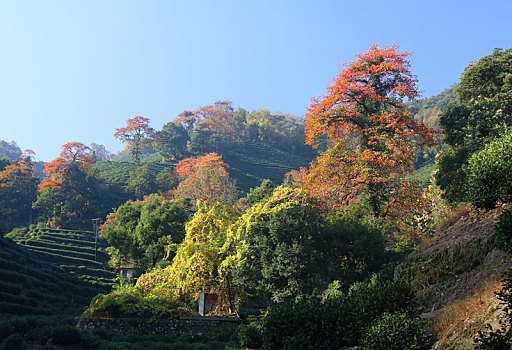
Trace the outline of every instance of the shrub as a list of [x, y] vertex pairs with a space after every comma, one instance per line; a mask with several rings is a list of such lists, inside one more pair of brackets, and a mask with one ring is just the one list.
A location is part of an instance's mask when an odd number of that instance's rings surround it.
[[486, 324], [487, 332], [479, 330], [478, 335], [474, 341], [476, 345], [476, 349], [483, 350], [496, 350], [509, 349], [512, 345], [512, 278], [509, 270], [509, 276], [503, 282], [503, 288], [495, 294], [500, 301], [500, 305], [505, 313], [505, 318], [500, 321], [500, 328], [493, 330], [492, 325]]
[[122, 287], [106, 295], [100, 294], [93, 298], [89, 306], [82, 315], [85, 317], [138, 317], [156, 319], [175, 316], [176, 314], [190, 313], [190, 306], [182, 299], [167, 294], [161, 293], [158, 295], [146, 294], [136, 287]]
[[408, 308], [412, 302], [412, 293], [408, 284], [400, 280], [396, 281], [390, 276], [384, 276], [381, 274], [374, 274], [368, 281], [355, 283], [349, 288], [348, 294], [344, 302], [344, 309], [343, 317], [346, 324], [343, 334], [347, 343], [355, 345], [363, 336], [370, 322], [386, 312], [394, 312], [399, 310]]
[[498, 223], [496, 225], [496, 231], [495, 242], [497, 247], [508, 252], [512, 253], [512, 208], [509, 208], [500, 215]]
[[12, 334], [3, 341], [0, 345], [0, 350], [13, 350], [11, 349], [21, 350], [25, 348], [24, 345], [24, 341], [21, 335], [19, 334]]
[[[477, 337], [474, 341], [475, 345], [475, 349], [480, 350], [497, 350], [510, 349], [511, 344], [509, 338], [503, 328], [499, 328], [494, 331], [490, 324], [486, 324], [487, 332], [479, 331]], [[504, 324], [500, 325], [504, 327]]]
[[239, 327], [238, 334], [238, 339], [239, 343], [243, 349], [257, 349], [261, 348], [263, 344], [262, 337], [262, 328], [259, 322], [255, 321], [247, 325], [243, 325]]
[[19, 227], [21, 228], [15, 228], [10, 232], [5, 235], [6, 238], [9, 238], [13, 240], [18, 240], [23, 238], [27, 238], [28, 229], [24, 227]]
[[307, 300], [302, 303], [295, 303], [279, 304], [268, 309], [262, 325], [263, 348], [268, 349], [293, 349], [298, 347], [302, 349], [338, 349], [343, 346], [352, 346], [360, 344], [366, 330], [371, 322], [386, 312], [392, 313], [407, 308], [411, 301], [412, 295], [409, 287], [405, 282], [395, 281], [390, 277], [375, 273], [368, 281], [356, 283], [351, 286], [347, 294], [339, 292], [339, 283], [332, 283], [323, 301], [316, 299]]
[[331, 301], [322, 302], [318, 299], [313, 299], [298, 303], [285, 303], [274, 306], [269, 309], [263, 321], [262, 328], [263, 349], [296, 349], [297, 347], [301, 349], [338, 349], [342, 345], [348, 345], [343, 336], [344, 327], [342, 301]]
[[482, 150], [472, 155], [469, 160], [467, 165], [464, 169], [467, 175], [466, 190], [466, 196], [468, 200], [476, 206], [480, 208], [490, 209], [494, 207], [498, 201], [505, 202], [512, 199], [512, 168], [512, 131], [509, 131], [502, 137], [491, 142]]
[[64, 325], [51, 322], [51, 323], [38, 327], [31, 331], [28, 336], [32, 339], [41, 344], [46, 344], [49, 339], [53, 339], [53, 343], [61, 345], [72, 344], [77, 344], [81, 342], [81, 338], [79, 332], [75, 327], [68, 325]]
[[409, 316], [407, 312], [399, 311], [401, 312], [391, 313], [385, 312], [381, 317], [372, 322], [368, 330], [364, 341], [365, 349], [370, 350], [407, 350], [420, 349], [421, 340], [422, 336], [420, 328], [416, 321]]

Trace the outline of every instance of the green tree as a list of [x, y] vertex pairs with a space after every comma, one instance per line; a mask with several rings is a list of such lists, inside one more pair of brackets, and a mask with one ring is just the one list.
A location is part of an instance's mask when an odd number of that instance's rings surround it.
[[444, 129], [446, 149], [442, 151], [438, 157], [438, 170], [435, 175], [436, 181], [445, 193], [445, 198], [453, 203], [464, 200], [464, 185], [466, 177], [463, 167], [473, 153], [478, 151], [495, 138], [503, 135], [512, 122], [512, 101], [510, 97], [512, 93], [512, 49], [495, 49], [491, 55], [485, 56], [475, 63], [470, 64], [465, 70], [457, 89], [458, 101], [452, 102], [440, 117], [440, 126]]
[[248, 207], [255, 205], [255, 204], [264, 200], [271, 196], [273, 191], [274, 191], [275, 187], [270, 179], [266, 179], [262, 181], [261, 185], [255, 188], [251, 188], [250, 192], [246, 197], [244, 202]]
[[172, 168], [168, 167], [167, 167], [160, 171], [156, 177], [156, 186], [158, 190], [160, 193], [164, 193], [168, 192], [173, 189], [176, 188], [179, 183], [178, 177], [173, 172]]
[[260, 290], [269, 293], [275, 302], [298, 300], [316, 290], [323, 290], [331, 280], [337, 279], [346, 287], [351, 283], [362, 279], [372, 272], [376, 272], [387, 259], [384, 242], [381, 232], [354, 222], [345, 222], [338, 218], [327, 216], [320, 210], [316, 201], [301, 189], [280, 186], [276, 188], [270, 197], [254, 205], [231, 227], [233, 234], [229, 235], [226, 246], [236, 247], [237, 254], [227, 258], [225, 264], [231, 268], [237, 285]]
[[175, 160], [186, 156], [187, 144], [190, 140], [190, 138], [186, 129], [182, 124], [174, 122], [169, 122], [163, 126], [162, 130], [155, 133], [155, 138], [153, 143], [155, 150], [159, 152], [161, 156], [168, 160]]
[[15, 161], [19, 159], [22, 154], [22, 152], [18, 145], [17, 145], [15, 141], [7, 142], [3, 140], [0, 140], [0, 158], [6, 157], [7, 158], [12, 161]]
[[136, 198], [141, 200], [144, 195], [148, 195], [157, 191], [156, 177], [146, 164], [144, 164], [133, 171], [130, 175], [126, 188], [128, 192], [132, 194]]
[[184, 235], [184, 225], [188, 218], [188, 214], [179, 201], [170, 201], [154, 194], [148, 197], [146, 201], [129, 202], [119, 207], [102, 227], [102, 232], [110, 245], [117, 249], [126, 260], [133, 260], [140, 268], [145, 269], [153, 267], [157, 262], [165, 257], [169, 259], [173, 256], [166, 256], [170, 251], [165, 249], [171, 244], [176, 244], [182, 242]]
[[36, 200], [32, 205], [38, 214], [38, 220], [46, 223], [52, 226], [58, 227], [90, 229], [90, 219], [106, 216], [110, 209], [117, 206], [126, 199], [126, 195], [119, 185], [106, 183], [104, 179], [99, 176], [98, 172], [94, 169], [84, 169], [74, 163], [70, 163], [65, 166], [64, 174], [58, 186], [46, 186], [39, 194]]
[[506, 203], [512, 200], [512, 130], [510, 130], [504, 136], [493, 141], [487, 145], [480, 151], [472, 154], [468, 161], [468, 165], [463, 168], [467, 176], [467, 182], [465, 187], [466, 199], [479, 208], [492, 209], [499, 203]]
[[39, 181], [33, 177], [33, 163], [29, 156], [19, 161], [0, 167], [0, 234], [4, 233], [16, 226], [22, 224], [26, 224], [30, 221], [32, 214], [32, 202], [37, 198], [37, 186]]
[[232, 267], [236, 285], [251, 287], [270, 293], [274, 302], [299, 299], [313, 290], [321, 267], [322, 217], [316, 208], [313, 200], [308, 196], [304, 190], [279, 187], [269, 199], [255, 205], [244, 214], [233, 227], [234, 233], [231, 238], [235, 240], [232, 244], [237, 247], [238, 255], [232, 261], [226, 262]]

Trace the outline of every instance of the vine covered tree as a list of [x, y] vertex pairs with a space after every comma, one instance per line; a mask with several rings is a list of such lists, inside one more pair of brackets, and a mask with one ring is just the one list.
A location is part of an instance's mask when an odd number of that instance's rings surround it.
[[159, 289], [159, 293], [172, 293], [176, 297], [191, 295], [197, 300], [200, 292], [207, 292], [217, 294], [219, 299], [215, 312], [225, 314], [236, 313], [235, 296], [231, 273], [224, 265], [224, 261], [230, 256], [237, 253], [225, 244], [230, 233], [229, 228], [237, 219], [237, 215], [229, 204], [215, 202], [199, 201], [199, 209], [185, 226], [186, 235], [183, 242], [179, 245], [171, 265], [162, 269], [156, 269], [151, 272], [140, 277], [137, 282], [136, 286], [147, 292]]
[[304, 295], [312, 292], [314, 285], [313, 281], [318, 281], [322, 264], [322, 230], [322, 218], [314, 200], [303, 189], [293, 189], [285, 187], [278, 187], [269, 198], [254, 205], [233, 225], [225, 247], [238, 253], [227, 258], [225, 265], [231, 268], [235, 283], [240, 286], [255, 288], [270, 293], [274, 302], [281, 302], [301, 299]]
[[151, 146], [152, 138], [154, 133], [154, 129], [150, 127], [150, 119], [142, 116], [136, 116], [126, 121], [127, 125], [122, 128], [117, 128], [114, 137], [124, 142], [128, 143], [128, 147], [133, 157], [133, 162], [139, 162], [141, 153], [143, 151]]
[[413, 141], [421, 145], [431, 146], [436, 144], [434, 131], [413, 119], [405, 103], [419, 96], [415, 86], [417, 79], [410, 71], [409, 52], [399, 53], [397, 44], [390, 47], [380, 47], [373, 45], [368, 52], [358, 55], [357, 61], [351, 63], [334, 79], [334, 83], [328, 87], [328, 94], [320, 99], [313, 99], [306, 115], [306, 143], [317, 146], [322, 137], [328, 137], [331, 147], [313, 162], [305, 180], [306, 188], [336, 206], [342, 206], [357, 200], [367, 199], [369, 207], [375, 215], [379, 216], [383, 214], [384, 205], [400, 183], [403, 176], [413, 171]]

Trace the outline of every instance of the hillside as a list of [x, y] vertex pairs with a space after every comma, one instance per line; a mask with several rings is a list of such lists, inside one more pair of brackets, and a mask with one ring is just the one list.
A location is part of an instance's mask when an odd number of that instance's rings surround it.
[[456, 84], [436, 95], [423, 99], [417, 100], [408, 104], [410, 110], [415, 119], [429, 126], [439, 128], [439, 115], [445, 110], [449, 103], [457, 99], [456, 90], [459, 84]]
[[[415, 101], [408, 104], [409, 109], [416, 120], [436, 129], [439, 129], [439, 115], [445, 110], [449, 103], [457, 99], [456, 90], [458, 85], [456, 84], [450, 88], [445, 90], [439, 94], [431, 97]], [[444, 146], [441, 138], [441, 145], [428, 149], [416, 150], [414, 164], [417, 171], [415, 175], [415, 179], [422, 182], [425, 187], [431, 182], [432, 175], [435, 170], [435, 158], [436, 156]]]
[[143, 165], [147, 165], [152, 173], [156, 176], [161, 171], [165, 168], [173, 164], [168, 164], [162, 163], [158, 161], [146, 162], [137, 163], [129, 161], [103, 161], [93, 164], [93, 168], [99, 171], [100, 176], [106, 181], [111, 184], [116, 183], [122, 186], [126, 186], [128, 182], [131, 173], [139, 167]]
[[245, 194], [252, 188], [259, 186], [264, 179], [268, 179], [272, 180], [274, 184], [280, 184], [283, 180], [285, 173], [294, 169], [299, 170], [300, 167], [307, 167], [314, 158], [303, 155], [297, 155], [290, 152], [286, 152], [263, 143], [257, 142], [228, 142], [218, 145], [218, 153], [222, 155], [224, 160], [230, 167], [228, 170], [230, 176], [236, 180], [239, 191]]
[[89, 303], [91, 298], [99, 293], [109, 291], [112, 287], [115, 274], [104, 267], [109, 256], [104, 252], [106, 243], [100, 239], [97, 260], [95, 262], [94, 241], [93, 233], [87, 232], [56, 230], [36, 230], [29, 233], [19, 229], [8, 235], [15, 243], [9, 239], [0, 239], [0, 273], [2, 277], [0, 283], [0, 313], [7, 314], [53, 314], [69, 308], [80, 308]]
[[[290, 170], [308, 166], [313, 159], [314, 151], [309, 155], [295, 154], [291, 151], [287, 152], [263, 142], [247, 141], [226, 141], [217, 143], [215, 147], [210, 148], [207, 152], [216, 152], [222, 155], [224, 161], [229, 165], [228, 172], [235, 181], [240, 194], [245, 196], [250, 189], [259, 186], [264, 179], [270, 179], [276, 184], [280, 184], [283, 180], [285, 174]], [[156, 175], [166, 167], [173, 167], [177, 161], [169, 163], [161, 163], [160, 160], [155, 160], [155, 153], [142, 159], [141, 164], [127, 161], [113, 161], [99, 162], [93, 165], [105, 180], [111, 183], [117, 183], [122, 186], [126, 186], [131, 173], [140, 166], [145, 165]]]
[[512, 267], [512, 256], [494, 247], [495, 223], [505, 206], [485, 213], [468, 212], [456, 218], [453, 224], [437, 233], [435, 237], [418, 248], [395, 270], [396, 274], [407, 278], [410, 282], [423, 312], [422, 316], [437, 342], [433, 349], [474, 349], [473, 340], [479, 330], [483, 330], [488, 322], [496, 326], [500, 313], [494, 292], [498, 289], [507, 270]]

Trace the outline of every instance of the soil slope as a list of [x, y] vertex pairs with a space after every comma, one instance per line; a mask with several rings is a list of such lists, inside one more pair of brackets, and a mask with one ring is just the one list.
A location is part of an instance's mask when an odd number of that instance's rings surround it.
[[511, 205], [505, 205], [494, 210], [483, 213], [472, 212], [459, 218], [453, 225], [438, 232], [436, 236], [409, 255], [405, 262], [397, 268], [396, 274], [409, 280], [418, 300], [426, 328], [431, 332], [436, 342], [433, 349], [471, 349], [475, 347], [473, 340], [479, 330], [483, 330], [488, 322], [495, 327], [502, 313], [494, 293], [501, 287], [501, 281], [512, 265], [512, 256], [494, 247], [495, 225], [501, 212]]

